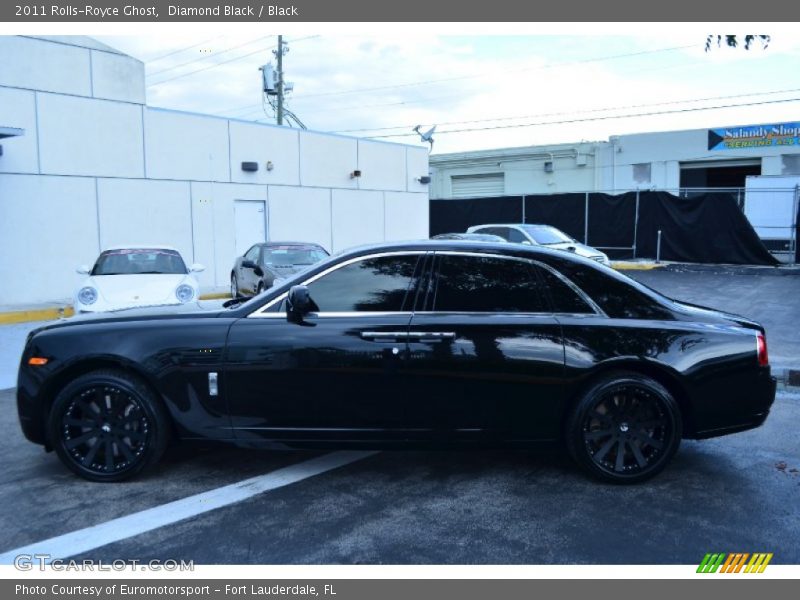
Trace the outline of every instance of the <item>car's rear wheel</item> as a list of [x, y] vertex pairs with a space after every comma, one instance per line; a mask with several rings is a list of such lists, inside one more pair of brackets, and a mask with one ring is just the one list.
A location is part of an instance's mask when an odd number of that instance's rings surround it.
[[161, 403], [139, 379], [121, 371], [111, 370], [98, 370], [81, 376], [69, 383], [55, 398], [49, 415], [48, 431], [51, 444], [64, 464], [80, 476], [92, 481], [105, 482], [121, 481], [133, 477], [159, 460], [163, 454], [169, 438], [169, 423], [167, 414]]
[[231, 295], [233, 299], [238, 298], [240, 294], [238, 286], [238, 281], [236, 275], [232, 273], [231, 278]]
[[605, 376], [593, 383], [583, 394], [575, 406], [567, 422], [566, 439], [568, 449], [573, 458], [584, 470], [605, 481], [616, 483], [636, 483], [653, 477], [665, 467], [678, 449], [682, 433], [680, 410], [676, 401], [666, 388], [651, 378], [636, 373], [616, 372]]

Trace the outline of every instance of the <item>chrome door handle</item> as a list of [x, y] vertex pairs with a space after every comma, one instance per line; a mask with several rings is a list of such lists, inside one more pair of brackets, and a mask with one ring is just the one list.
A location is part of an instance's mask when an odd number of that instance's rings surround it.
[[409, 341], [419, 341], [432, 342], [449, 341], [454, 340], [456, 336], [455, 332], [426, 332], [409, 332], [407, 335]]

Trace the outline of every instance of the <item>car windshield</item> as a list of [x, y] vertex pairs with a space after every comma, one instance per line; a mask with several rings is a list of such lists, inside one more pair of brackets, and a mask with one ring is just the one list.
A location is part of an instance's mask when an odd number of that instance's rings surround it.
[[558, 229], [548, 225], [523, 225], [524, 230], [539, 244], [544, 245], [558, 244], [568, 242], [574, 242], [574, 240]]
[[146, 274], [187, 274], [187, 269], [179, 253], [169, 249], [137, 249], [133, 248], [104, 251], [98, 258], [91, 272], [92, 276]]
[[312, 247], [290, 246], [281, 246], [277, 247], [269, 247], [264, 249], [264, 263], [267, 265], [280, 267], [285, 266], [310, 265], [320, 261], [328, 256], [326, 252], [320, 248]]

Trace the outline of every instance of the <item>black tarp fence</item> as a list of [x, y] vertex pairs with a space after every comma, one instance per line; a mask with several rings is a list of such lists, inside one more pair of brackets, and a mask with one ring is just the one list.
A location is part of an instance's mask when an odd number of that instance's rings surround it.
[[659, 191], [636, 191], [615, 195], [600, 193], [574, 193], [446, 200], [430, 200], [430, 235], [465, 231], [469, 226], [492, 223], [543, 223], [555, 226], [577, 240], [605, 251], [611, 258], [657, 258], [659, 231], [661, 231], [660, 260], [705, 263], [775, 265], [779, 263], [768, 251], [739, 207], [735, 194], [723, 192], [703, 193], [686, 198]]

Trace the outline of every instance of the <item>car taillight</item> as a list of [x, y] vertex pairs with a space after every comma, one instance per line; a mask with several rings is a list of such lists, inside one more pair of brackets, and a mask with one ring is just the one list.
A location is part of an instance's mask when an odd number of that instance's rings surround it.
[[767, 346], [765, 335], [762, 333], [757, 333], [757, 357], [759, 366], [765, 367], [769, 365], [768, 351]]

